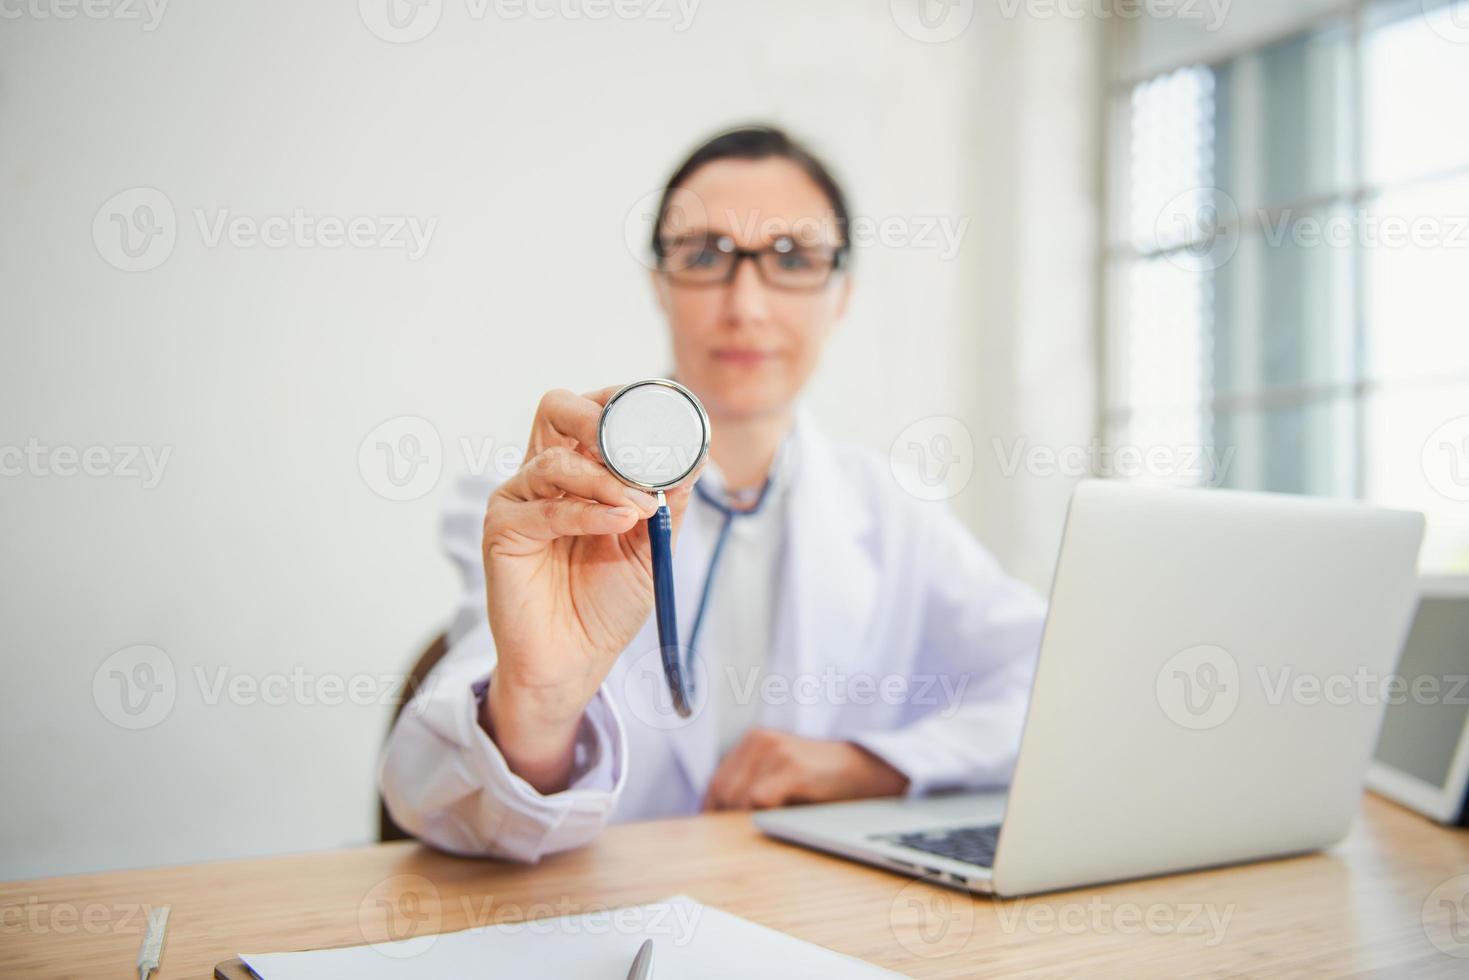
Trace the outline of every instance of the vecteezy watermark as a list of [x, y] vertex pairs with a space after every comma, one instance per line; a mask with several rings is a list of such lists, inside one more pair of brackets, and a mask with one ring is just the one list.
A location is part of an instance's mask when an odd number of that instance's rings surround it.
[[[260, 215], [239, 213], [229, 208], [195, 208], [190, 212], [201, 243], [206, 248], [335, 250], [342, 249], [402, 251], [410, 262], [419, 260], [428, 252], [439, 218], [397, 214], [343, 216], [313, 213], [298, 206], [287, 213]], [[91, 235], [99, 255], [112, 266], [126, 272], [145, 272], [159, 267], [171, 256], [181, 232], [175, 207], [167, 195], [153, 187], [135, 187], [118, 192], [102, 204], [94, 216]]]
[[1457, 44], [1469, 44], [1469, 0], [1420, 0], [1423, 19], [1434, 33], [1445, 40]]
[[949, 717], [962, 706], [970, 675], [903, 673], [878, 674], [847, 671], [829, 664], [820, 671], [790, 674], [726, 665], [718, 672], [736, 704], [862, 706], [878, 704], [923, 707], [942, 717]]
[[368, 433], [359, 445], [358, 456], [359, 471], [366, 485], [379, 496], [392, 501], [407, 501], [421, 498], [437, 487], [444, 463], [442, 441], [436, 427], [426, 419], [418, 416], [399, 416], [383, 422]]
[[[726, 234], [742, 242], [765, 242], [786, 236], [801, 244], [821, 244], [835, 246], [844, 240], [834, 212], [788, 219], [756, 211], [710, 210], [696, 193], [681, 187], [670, 193], [663, 211], [660, 235], [665, 241], [693, 235]], [[970, 225], [968, 215], [904, 214], [870, 215], [861, 213], [847, 216], [844, 242], [854, 248], [880, 247], [890, 249], [908, 249], [934, 252], [941, 262], [957, 258]], [[660, 189], [643, 194], [626, 212], [623, 225], [624, 241], [631, 255], [650, 269], [656, 265], [651, 248], [653, 232], [663, 194]]]
[[1056, 476], [1071, 478], [1094, 476], [1130, 479], [1149, 478], [1217, 486], [1225, 481], [1236, 451], [1232, 445], [1220, 453], [1213, 446], [1156, 444], [1147, 447], [1107, 444], [1095, 438], [1088, 443], [1057, 446], [1030, 443], [1024, 436], [1010, 441], [995, 437], [992, 446], [1001, 474], [1008, 479], [1023, 471], [1033, 477], [1048, 478]]
[[975, 925], [975, 899], [942, 885], [943, 875], [930, 872], [907, 883], [895, 896], [889, 910], [889, 926], [895, 940], [910, 954], [927, 960], [951, 955], [964, 947], [973, 933]]
[[964, 32], [972, 21], [975, 9], [975, 0], [889, 0], [890, 14], [897, 27], [910, 38], [925, 43], [943, 43], [954, 39]]
[[45, 901], [33, 894], [22, 901], [8, 902], [0, 906], [0, 936], [21, 934], [69, 936], [86, 936], [143, 934], [146, 930], [149, 913], [156, 907], [148, 904], [119, 902], [67, 902]]
[[858, 214], [851, 217], [848, 224], [848, 238], [853, 247], [879, 246], [891, 249], [910, 249], [936, 252], [939, 261], [949, 261], [957, 258], [970, 223], [967, 215], [920, 215], [914, 214], [875, 216]]
[[1421, 454], [1421, 468], [1429, 485], [1447, 499], [1458, 502], [1469, 502], [1469, 414], [1447, 421], [1434, 430], [1424, 442]]
[[71, 21], [79, 18], [97, 21], [104, 20], [139, 23], [142, 31], [151, 32], [158, 29], [170, 0], [0, 0], [0, 20], [17, 20], [21, 19]]
[[1342, 706], [1356, 704], [1371, 706], [1412, 704], [1422, 706], [1440, 705], [1462, 707], [1469, 706], [1469, 674], [1421, 674], [1410, 678], [1401, 674], [1378, 674], [1361, 665], [1349, 672], [1333, 672], [1325, 674], [1299, 672], [1288, 666], [1273, 668], [1259, 664], [1256, 671], [1265, 703], [1272, 706], [1283, 704]]
[[145, 445], [93, 445], [82, 447], [71, 445], [47, 445], [32, 437], [23, 445], [0, 445], [0, 477], [69, 478], [79, 476], [139, 481], [142, 488], [148, 490], [156, 488], [162, 480], [173, 450], [171, 445], [156, 447]]
[[890, 469], [899, 486], [913, 496], [926, 501], [948, 500], [962, 492], [972, 478], [975, 461], [974, 443], [967, 427], [960, 419], [948, 416], [932, 416], [914, 422], [901, 431], [891, 444], [889, 456]]
[[1213, 903], [1114, 902], [1098, 894], [1085, 901], [1065, 900], [1052, 901], [1023, 899], [998, 903], [996, 910], [1001, 929], [1009, 935], [1021, 931], [1033, 935], [1059, 934], [1070, 935], [1167, 935], [1202, 936], [1204, 947], [1216, 947], [1223, 941], [1236, 908], [1233, 903], [1221, 906]]
[[[691, 27], [701, 0], [463, 0], [464, 17], [477, 22], [491, 18], [502, 21], [539, 21], [598, 22], [611, 20], [669, 23], [675, 33], [682, 33]], [[358, 0], [359, 16], [370, 32], [382, 40], [399, 44], [412, 43], [426, 38], [436, 29], [443, 15], [444, 0]]]
[[527, 903], [496, 901], [492, 894], [473, 897], [461, 896], [460, 906], [472, 931], [491, 929], [501, 933], [527, 933], [540, 936], [611, 935], [651, 936], [674, 946], [685, 946], [691, 942], [703, 912], [703, 906], [690, 902], [659, 902], [641, 906], [611, 906], [601, 903], [584, 903], [563, 894], [554, 900]]
[[1469, 214], [1421, 214], [1411, 215], [1380, 213], [1365, 209], [1324, 214], [1297, 211], [1287, 208], [1273, 214], [1263, 210], [1256, 214], [1265, 244], [1273, 248], [1288, 244], [1297, 248], [1374, 248], [1469, 249]]
[[1233, 0], [997, 0], [1001, 15], [1006, 19], [1014, 19], [1018, 16], [1039, 20], [1138, 20], [1144, 18], [1155, 20], [1171, 20], [1201, 23], [1204, 31], [1213, 32], [1222, 29]]
[[140, 730], [153, 727], [165, 719], [172, 711], [178, 691], [177, 676], [172, 659], [162, 650], [152, 645], [135, 645], [117, 651], [105, 659], [94, 672], [92, 687], [94, 704], [105, 719], [118, 727], [130, 730]]
[[1238, 662], [1224, 648], [1213, 644], [1201, 644], [1184, 649], [1171, 656], [1158, 671], [1155, 680], [1155, 693], [1157, 702], [1166, 716], [1181, 727], [1193, 730], [1213, 729], [1223, 724], [1232, 717], [1239, 703], [1241, 690]]
[[[385, 420], [365, 435], [358, 448], [358, 470], [369, 490], [390, 501], [419, 500], [437, 487], [450, 452], [434, 423], [420, 416], [404, 415]], [[525, 445], [491, 437], [462, 435], [451, 446], [458, 451], [459, 465], [468, 477], [492, 476], [497, 482], [511, 478], [527, 463]], [[692, 463], [687, 447], [648, 445], [623, 445], [616, 448], [613, 458], [624, 470], [652, 476], [663, 474], [671, 477], [688, 471]], [[558, 465], [569, 464], [580, 457], [544, 453], [536, 458], [538, 475], [555, 476]]]
[[830, 663], [818, 671], [792, 673], [725, 665], [711, 671], [701, 656], [690, 657], [686, 647], [679, 650], [691, 673], [692, 709], [689, 718], [677, 716], [662, 668], [661, 651], [656, 649], [645, 652], [630, 662], [622, 677], [620, 707], [644, 723], [660, 730], [676, 729], [689, 723], [711, 704], [712, 688], [727, 692], [721, 700], [740, 706], [862, 706], [881, 705], [918, 707], [935, 716], [950, 717], [963, 706], [970, 678], [968, 674], [902, 673], [879, 673], [851, 671]]
[[1173, 264], [1197, 274], [1219, 269], [1236, 255], [1246, 220], [1259, 230], [1261, 243], [1268, 248], [1417, 249], [1469, 249], [1469, 214], [1395, 214], [1360, 208], [1350, 211], [1335, 210], [1323, 213], [1286, 208], [1275, 211], [1260, 207], [1244, 216], [1228, 192], [1213, 186], [1200, 186], [1178, 193], [1158, 212], [1150, 239], [1136, 243], [1140, 250], [1163, 252]]
[[225, 243], [240, 249], [259, 247], [267, 248], [393, 250], [402, 250], [409, 261], [417, 261], [426, 254], [438, 224], [438, 217], [423, 218], [412, 215], [358, 215], [346, 218], [333, 215], [314, 215], [299, 207], [289, 213], [263, 216], [236, 213], [227, 208], [213, 210], [194, 209], [193, 213], [203, 244], [210, 249]]
[[494, 931], [507, 934], [525, 933], [549, 937], [622, 935], [655, 937], [660, 943], [682, 948], [692, 941], [704, 908], [697, 903], [671, 902], [632, 907], [580, 902], [567, 895], [534, 902], [500, 901], [492, 894], [459, 895], [456, 901], [446, 900], [432, 880], [417, 874], [399, 874], [379, 881], [365, 893], [358, 906], [359, 935], [379, 954], [396, 959], [410, 958], [428, 951], [435, 944], [446, 920], [453, 915], [467, 923], [467, 932]]
[[1459, 874], [1443, 881], [1430, 892], [1421, 908], [1421, 921], [1426, 937], [1436, 949], [1452, 957], [1469, 959], [1469, 874]]
[[[1287, 704], [1301, 706], [1404, 705], [1469, 707], [1469, 674], [1421, 674], [1410, 677], [1399, 673], [1380, 674], [1361, 664], [1349, 670], [1322, 672], [1301, 671], [1290, 665], [1256, 664], [1253, 672], [1254, 684], [1248, 688], [1252, 703], [1271, 708]], [[1176, 653], [1163, 664], [1155, 678], [1157, 702], [1165, 715], [1179, 726], [1194, 730], [1214, 729], [1226, 723], [1235, 713], [1245, 695], [1244, 676], [1236, 659], [1220, 645], [1202, 644]]]
[[217, 667], [210, 671], [197, 664], [193, 669], [193, 677], [204, 704], [211, 707], [224, 703], [246, 707], [260, 705], [275, 707], [289, 705], [335, 707], [342, 706], [396, 706], [403, 698], [407, 676], [397, 673], [354, 673], [312, 672], [299, 665], [288, 671], [253, 674], [233, 670], [228, 667]]
[[409, 678], [401, 673], [382, 673], [313, 671], [299, 665], [283, 671], [249, 672], [226, 666], [207, 668], [198, 664], [181, 676], [169, 654], [154, 645], [136, 645], [119, 650], [105, 659], [94, 672], [92, 680], [93, 702], [104, 718], [118, 727], [131, 730], [149, 729], [168, 719], [183, 692], [208, 708], [226, 704], [244, 708], [294, 706], [317, 707], [378, 707], [399, 705], [421, 690], [408, 690]]

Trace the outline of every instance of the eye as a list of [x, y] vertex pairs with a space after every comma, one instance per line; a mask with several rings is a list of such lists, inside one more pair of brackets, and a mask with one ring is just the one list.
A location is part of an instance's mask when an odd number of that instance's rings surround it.
[[779, 268], [790, 271], [802, 271], [812, 268], [814, 264], [813, 257], [800, 249], [787, 252], [778, 252], [777, 257]]
[[707, 268], [717, 265], [720, 261], [720, 253], [716, 250], [707, 246], [700, 248], [691, 255], [688, 262], [688, 268]]

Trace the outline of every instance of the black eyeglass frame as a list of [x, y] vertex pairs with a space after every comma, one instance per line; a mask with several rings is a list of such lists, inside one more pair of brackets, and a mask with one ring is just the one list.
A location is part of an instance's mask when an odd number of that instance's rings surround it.
[[675, 278], [680, 273], [666, 266], [669, 245], [697, 239], [698, 235], [666, 240], [661, 238], [656, 241], [654, 251], [658, 269], [670, 277], [670, 281], [681, 287], [704, 288], [729, 285], [737, 275], [741, 263], [747, 259], [752, 261], [761, 280], [767, 287], [788, 292], [815, 292], [826, 288], [837, 274], [846, 268], [850, 251], [849, 243], [844, 242], [833, 249], [831, 256], [831, 267], [820, 282], [802, 286], [797, 286], [772, 282], [760, 258], [765, 255], [785, 255], [800, 246], [789, 236], [778, 237], [767, 247], [760, 249], [742, 249], [734, 247], [732, 235], [705, 235], [702, 240], [712, 240], [722, 245], [728, 242], [728, 246], [717, 249], [724, 254], [732, 256], [733, 260], [726, 275], [721, 279], [694, 281]]

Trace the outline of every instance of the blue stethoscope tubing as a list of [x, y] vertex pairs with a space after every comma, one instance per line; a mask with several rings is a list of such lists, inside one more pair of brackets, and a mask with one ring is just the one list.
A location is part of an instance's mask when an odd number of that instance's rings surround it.
[[679, 717], [688, 718], [692, 713], [692, 678], [685, 677], [683, 659], [679, 651], [672, 562], [672, 521], [665, 494], [657, 491], [658, 509], [647, 521], [655, 602], [655, 613], [662, 664], [675, 711]]
[[741, 516], [753, 516], [763, 507], [771, 483], [768, 477], [753, 506], [747, 510], [740, 511], [721, 503], [696, 483], [693, 490], [703, 501], [721, 513], [724, 519], [712, 553], [688, 643], [689, 657], [686, 661], [680, 652], [673, 586], [671, 517], [663, 491], [657, 493], [658, 509], [647, 521], [654, 589], [655, 613], [662, 663], [675, 712], [682, 718], [691, 717], [695, 692], [692, 658], [696, 651], [696, 642], [701, 629], [717, 566], [735, 518]]

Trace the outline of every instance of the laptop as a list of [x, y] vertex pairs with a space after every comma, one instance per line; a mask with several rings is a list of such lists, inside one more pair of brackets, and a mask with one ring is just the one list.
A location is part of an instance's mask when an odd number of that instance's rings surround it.
[[1424, 527], [1422, 515], [1343, 501], [1223, 490], [1174, 490], [1097, 480], [1080, 483], [1071, 500], [1016, 766], [1008, 793], [973, 793], [786, 807], [755, 813], [756, 826], [773, 837], [979, 893], [1016, 896], [1314, 851], [1342, 838], [1358, 808], [1384, 705], [1380, 690], [1395, 668], [1418, 597], [1415, 568]]

